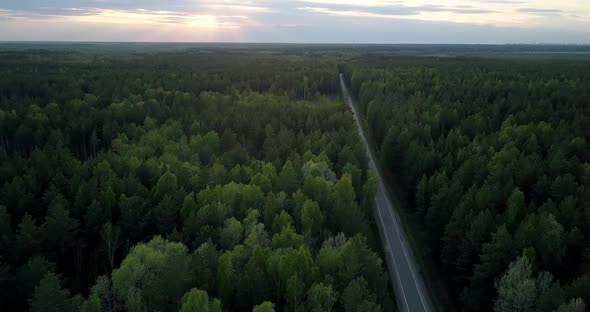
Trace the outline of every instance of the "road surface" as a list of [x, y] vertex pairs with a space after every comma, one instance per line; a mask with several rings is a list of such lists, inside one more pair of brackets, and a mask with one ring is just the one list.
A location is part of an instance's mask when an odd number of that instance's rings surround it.
[[374, 213], [377, 225], [381, 236], [390, 275], [400, 311], [419, 312], [428, 312], [432, 311], [425, 287], [418, 272], [411, 252], [407, 244], [397, 213], [393, 208], [391, 201], [385, 187], [380, 169], [374, 159], [374, 157], [369, 145], [355, 106], [350, 95], [344, 80], [343, 74], [340, 74], [340, 79], [343, 96], [346, 102], [350, 106], [362, 140], [366, 148], [369, 161], [369, 166], [376, 174], [378, 181], [377, 191], [375, 195], [375, 209]]

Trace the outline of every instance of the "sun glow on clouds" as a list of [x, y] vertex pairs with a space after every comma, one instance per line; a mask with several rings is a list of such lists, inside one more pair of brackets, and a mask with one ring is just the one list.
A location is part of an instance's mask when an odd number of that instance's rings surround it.
[[239, 28], [240, 26], [236, 21], [247, 19], [247, 16], [239, 15], [222, 15], [218, 16], [209, 14], [188, 14], [180, 12], [166, 11], [152, 11], [144, 9], [138, 9], [130, 11], [94, 8], [89, 9], [73, 8], [64, 8], [65, 11], [73, 12], [70, 14], [50, 14], [46, 15], [34, 14], [23, 14], [18, 12], [6, 10], [0, 10], [0, 16], [10, 17], [26, 21], [49, 21], [71, 23], [81, 22], [82, 23], [96, 23], [130, 25], [162, 25], [166, 24], [206, 28]]
[[75, 21], [101, 23], [126, 24], [171, 24], [185, 26], [208, 28], [240, 28], [239, 24], [234, 21], [247, 18], [246, 16], [220, 16], [201, 14], [187, 14], [165, 11], [150, 11], [142, 9], [136, 11], [97, 10], [92, 12], [92, 14], [86, 15], [71, 16], [66, 18]]

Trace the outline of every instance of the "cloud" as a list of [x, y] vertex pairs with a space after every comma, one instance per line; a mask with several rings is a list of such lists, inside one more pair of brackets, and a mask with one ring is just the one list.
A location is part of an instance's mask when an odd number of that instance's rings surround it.
[[541, 14], [562, 14], [563, 12], [562, 10], [556, 9], [551, 9], [533, 8], [521, 8], [516, 11], [522, 13]]
[[84, 23], [117, 24], [125, 25], [136, 24], [146, 25], [171, 24], [207, 28], [238, 28], [241, 26], [235, 21], [243, 19], [247, 19], [247, 17], [242, 15], [227, 15], [193, 14], [188, 13], [162, 10], [149, 10], [145, 9], [125, 10], [119, 10], [96, 8], [65, 8], [58, 14], [43, 14], [32, 12], [22, 12], [11, 10], [0, 10], [0, 16], [9, 19], [19, 20], [31, 22], [36, 21], [52, 21], [64, 23], [73, 23], [80, 22]]
[[270, 12], [271, 8], [260, 5], [258, 5], [267, 1], [223, 1], [201, 0], [176, 0], [172, 1], [156, 0], [145, 0], [139, 1], [127, 0], [58, 0], [49, 2], [45, 0], [18, 0], [0, 4], [0, 9], [22, 12], [40, 15], [76, 15], [72, 12], [79, 12], [79, 15], [89, 11], [98, 10], [107, 10], [125, 12], [132, 12], [142, 10], [158, 14], [165, 13], [178, 13], [198, 15], [216, 12], [228, 13], [233, 14], [237, 12]]
[[[217, 0], [10, 0], [0, 3], [0, 40], [9, 37], [18, 37], [19, 29], [37, 28], [39, 34], [52, 32], [71, 33], [64, 31], [67, 27], [80, 28], [85, 27], [112, 28], [110, 35], [116, 34], [117, 38], [124, 37], [124, 32], [149, 34], [166, 31], [166, 35], [174, 34], [174, 38], [186, 35], [186, 40], [199, 40], [197, 29], [205, 29], [211, 36], [212, 40], [222, 40], [227, 33], [244, 38], [256, 38], [263, 41], [284, 41], [290, 38], [317, 38], [321, 32], [326, 38], [346, 38], [358, 30], [364, 29], [384, 38], [396, 28], [407, 32], [416, 22], [425, 27], [417, 29], [413, 35], [431, 39], [430, 33], [439, 32], [442, 24], [454, 24], [458, 27], [446, 27], [452, 36], [464, 37], [471, 27], [484, 26], [494, 29], [501, 27], [516, 29], [534, 30], [540, 32], [552, 30], [580, 34], [579, 29], [590, 29], [590, 9], [586, 0], [573, 0], [551, 3], [545, 0], [429, 0]], [[90, 32], [89, 37], [103, 35]], [[484, 32], [479, 41], [487, 40]], [[502, 33], [508, 39], [507, 32]], [[246, 36], [255, 33], [254, 37]]]
[[[54, 16], [94, 15], [96, 11], [108, 11], [112, 13], [121, 12], [131, 14], [151, 12], [152, 14], [199, 15], [228, 15], [253, 16], [268, 15], [298, 11], [305, 11], [309, 14], [337, 15], [342, 17], [349, 16], [356, 17], [360, 16], [378, 18], [404, 17], [431, 14], [461, 15], [485, 15], [503, 13], [497, 6], [501, 4], [508, 5], [521, 4], [527, 2], [516, 0], [470, 0], [467, 5], [456, 1], [442, 0], [437, 4], [429, 4], [423, 0], [367, 0], [363, 1], [349, 0], [285, 0], [281, 1], [265, 0], [177, 0], [173, 1], [153, 0], [144, 0], [140, 1], [126, 0], [58, 0], [50, 2], [43, 0], [20, 0], [2, 4], [3, 9], [16, 11], [29, 16], [47, 17]], [[515, 12], [526, 14], [558, 14], [562, 10], [554, 9], [542, 9], [520, 8]], [[138, 12], [139, 8], [146, 12]]]
[[473, 2], [486, 3], [491, 4], [489, 3], [496, 4], [526, 4], [527, 2], [528, 1], [510, 0], [470, 0]]
[[330, 12], [333, 14], [342, 14], [346, 12], [355, 12], [370, 16], [399, 16], [418, 15], [425, 12], [448, 12], [460, 14], [482, 14], [497, 13], [497, 11], [486, 9], [477, 8], [470, 5], [444, 6], [442, 5], [430, 5], [410, 6], [402, 4], [398, 1], [363, 5], [359, 4], [340, 3], [336, 1], [322, 0], [303, 0], [306, 2], [315, 4], [315, 6], [305, 6], [303, 9], [315, 8], [320, 9], [315, 11]]
[[323, 3], [320, 1], [307, 1], [317, 3], [317, 6], [308, 6], [297, 8], [300, 10], [318, 14], [323, 14], [337, 16], [363, 17], [368, 18], [386, 18], [386, 19], [416, 16], [431, 13], [446, 13], [468, 15], [486, 14], [499, 13], [496, 11], [485, 9], [479, 9], [468, 6], [449, 7], [437, 5], [408, 6], [400, 5], [372, 6], [365, 6], [359, 5]]
[[[252, 17], [262, 14], [271, 14], [274, 9], [264, 6], [267, 2], [263, 0], [241, 1], [186, 0], [168, 1], [146, 0], [139, 1], [127, 0], [82, 0], [78, 1], [70, 0], [59, 0], [50, 2], [42, 0], [20, 0], [0, 5], [0, 19], [6, 21], [17, 21], [23, 23], [43, 22], [45, 27], [50, 26], [48, 22], [76, 25], [83, 23], [118, 25], [122, 32], [131, 25], [142, 25], [155, 27], [164, 25], [180, 27], [210, 29], [238, 29], [244, 26], [252, 26], [258, 24]], [[176, 32], [184, 32], [183, 29]]]

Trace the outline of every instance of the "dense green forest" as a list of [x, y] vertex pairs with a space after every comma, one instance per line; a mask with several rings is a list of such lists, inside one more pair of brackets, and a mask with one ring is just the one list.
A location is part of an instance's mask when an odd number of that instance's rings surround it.
[[405, 197], [404, 224], [420, 236], [412, 238], [432, 263], [456, 308], [465, 311], [582, 312], [590, 300], [590, 59], [580, 55], [510, 55], [527, 47], [491, 48], [476, 46], [362, 46], [355, 48], [338, 46], [144, 45], [6, 45], [0, 49], [0, 306], [16, 311], [260, 311], [391, 311], [396, 309], [373, 215], [376, 181], [367, 168], [367, 158], [350, 112], [340, 97], [339, 71], [344, 73], [357, 100], [383, 167], [387, 170], [395, 192]]
[[13, 50], [0, 48], [0, 294], [0, 306], [9, 311], [336, 311], [391, 311], [395, 308], [371, 213], [375, 181], [367, 171], [367, 159], [349, 111], [339, 97], [337, 54], [320, 55], [283, 51], [215, 49], [187, 49], [180, 51], [101, 51], [45, 48]]
[[590, 150], [590, 61], [583, 57], [512, 57], [503, 59], [458, 57], [386, 57], [376, 55], [361, 57], [345, 70], [351, 82], [352, 91], [358, 99], [383, 164], [400, 185], [409, 202], [407, 210], [428, 239], [425, 243], [436, 259], [435, 263], [459, 308], [466, 311], [583, 311], [590, 300]]

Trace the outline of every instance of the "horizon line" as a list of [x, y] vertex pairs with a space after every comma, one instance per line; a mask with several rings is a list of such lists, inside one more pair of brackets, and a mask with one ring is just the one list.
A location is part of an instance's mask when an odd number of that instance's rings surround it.
[[403, 46], [438, 45], [442, 46], [459, 45], [497, 46], [523, 46], [527, 45], [534, 46], [590, 46], [590, 43], [553, 43], [549, 42], [527, 43], [510, 42], [500, 43], [416, 43], [401, 42], [397, 43], [362, 42], [277, 42], [255, 41], [116, 41], [95, 41], [65, 40], [0, 40], [0, 44], [38, 44], [42, 43], [75, 44], [231, 44], [241, 44], [292, 45], [348, 45], [352, 46], [357, 45], [394, 45]]

